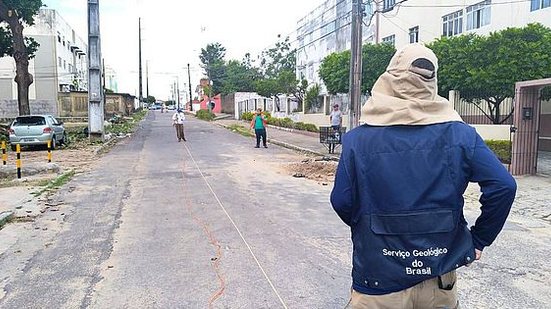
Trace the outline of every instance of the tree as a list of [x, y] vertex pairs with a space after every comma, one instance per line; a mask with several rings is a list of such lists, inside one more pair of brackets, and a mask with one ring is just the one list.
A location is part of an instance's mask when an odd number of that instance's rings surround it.
[[[495, 124], [502, 124], [512, 116], [513, 110], [506, 116], [502, 117], [501, 105], [506, 98], [514, 98], [515, 82], [543, 78], [551, 76], [551, 58], [549, 54], [551, 47], [551, 29], [539, 24], [530, 24], [522, 28], [508, 28], [504, 30], [492, 33], [486, 37], [473, 34], [448, 38], [442, 38], [432, 43], [430, 47], [439, 58], [439, 71], [438, 75], [441, 94], [446, 94], [450, 90], [459, 90], [462, 98], [474, 104]], [[486, 106], [481, 106], [484, 101]]]
[[244, 61], [240, 62], [236, 60], [229, 60], [225, 66], [225, 74], [224, 78], [221, 82], [221, 87], [220, 89], [223, 94], [227, 94], [240, 91], [245, 92], [251, 92], [255, 91], [255, 81], [259, 79], [260, 75], [257, 69], [253, 67], [248, 63]]
[[151, 96], [147, 96], [147, 97], [144, 101], [147, 103], [152, 104], [156, 102], [156, 98], [155, 97], [150, 95]]
[[30, 114], [29, 96], [29, 87], [33, 82], [33, 76], [28, 72], [29, 63], [29, 59], [31, 59], [38, 48], [38, 45], [33, 39], [23, 37], [23, 30], [25, 26], [29, 26], [34, 24], [34, 17], [42, 5], [42, 0], [0, 0], [0, 57], [5, 56], [12, 56], [16, 63], [16, 73], [15, 82], [17, 82], [19, 115], [26, 115]]
[[[396, 50], [393, 45], [385, 43], [381, 44], [368, 44], [363, 45], [362, 52], [362, 86], [361, 84], [362, 93], [370, 94], [374, 84], [382, 73], [385, 71], [390, 61]], [[319, 74], [325, 85], [329, 93], [333, 94], [349, 92], [350, 75], [350, 50], [334, 53], [327, 56], [321, 63]]]
[[295, 72], [296, 54], [296, 50], [291, 49], [289, 37], [277, 42], [275, 46], [262, 52], [260, 62], [261, 66], [260, 70], [264, 78], [256, 83], [256, 91], [259, 95], [273, 98], [277, 111], [281, 110], [280, 100], [279, 96], [285, 94], [294, 96], [300, 106], [302, 106], [307, 84], [306, 80], [297, 80]]
[[226, 74], [225, 71], [225, 63], [224, 59], [226, 50], [220, 43], [210, 43], [204, 48], [202, 48], [199, 57], [202, 64], [201, 66], [205, 71], [205, 73], [212, 82], [213, 84], [213, 92], [218, 94], [221, 90], [222, 84]]
[[362, 92], [371, 95], [371, 91], [375, 83], [378, 79], [386, 70], [392, 58], [396, 51], [394, 45], [386, 43], [380, 44], [364, 44], [362, 51], [362, 82], [361, 86]]
[[304, 99], [305, 108], [305, 112], [318, 112], [321, 105], [319, 99], [320, 91], [320, 87], [318, 84], [314, 84], [306, 91], [305, 100]]

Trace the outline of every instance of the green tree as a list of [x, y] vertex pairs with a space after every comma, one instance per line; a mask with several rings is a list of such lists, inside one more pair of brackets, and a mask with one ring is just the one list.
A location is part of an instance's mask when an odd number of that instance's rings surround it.
[[304, 80], [297, 80], [295, 72], [296, 56], [296, 50], [291, 49], [289, 37], [279, 41], [274, 46], [262, 52], [260, 63], [261, 66], [260, 70], [264, 78], [256, 82], [256, 92], [263, 96], [270, 97], [274, 99], [277, 111], [281, 110], [280, 100], [279, 96], [286, 94], [294, 96], [300, 106], [302, 106], [305, 92], [307, 87], [307, 82]]
[[0, 57], [7, 56], [12, 56], [16, 63], [16, 73], [15, 82], [17, 82], [19, 115], [26, 115], [30, 114], [29, 96], [29, 87], [33, 82], [33, 76], [28, 72], [29, 62], [29, 58], [31, 60], [39, 46], [33, 39], [23, 37], [23, 30], [25, 26], [29, 26], [34, 24], [34, 17], [42, 5], [42, 0], [0, 0]]
[[155, 97], [150, 95], [151, 96], [147, 96], [147, 99], [146, 97], [145, 102], [151, 104], [156, 102], [156, 98]]
[[350, 50], [332, 53], [324, 58], [320, 66], [319, 73], [320, 78], [321, 78], [330, 94], [345, 93], [349, 92], [350, 60]]
[[305, 108], [305, 112], [310, 112], [314, 113], [318, 112], [321, 107], [321, 103], [319, 99], [320, 91], [320, 86], [317, 84], [313, 84], [306, 92], [304, 102]]
[[240, 91], [245, 92], [251, 92], [255, 91], [255, 81], [259, 79], [259, 73], [257, 69], [253, 67], [250, 63], [251, 62], [247, 63], [247, 56], [242, 63], [236, 60], [231, 60], [226, 63], [225, 68], [225, 76], [221, 83], [221, 91], [223, 94], [227, 94]]
[[544, 78], [551, 76], [551, 29], [539, 24], [530, 24], [522, 28], [510, 28], [496, 32], [484, 37], [472, 34], [468, 35], [448, 38], [442, 38], [434, 42], [430, 46], [439, 58], [439, 86], [443, 95], [450, 90], [459, 90], [462, 98], [474, 104], [495, 124], [503, 123], [509, 119], [513, 111], [504, 117], [502, 116], [501, 105], [506, 98], [514, 98], [515, 82]]
[[220, 93], [224, 78], [226, 77], [225, 66], [225, 61], [224, 59], [226, 51], [226, 48], [219, 43], [210, 43], [204, 48], [202, 48], [199, 57], [202, 64], [202, 67], [205, 71], [205, 73], [212, 82], [213, 84], [213, 89], [212, 89], [214, 93]]
[[[370, 94], [374, 84], [381, 74], [384, 72], [396, 50], [393, 45], [384, 43], [382, 44], [365, 44], [362, 49], [362, 93]], [[334, 53], [327, 56], [321, 63], [319, 74], [329, 93], [333, 94], [349, 92], [350, 74], [350, 50]]]

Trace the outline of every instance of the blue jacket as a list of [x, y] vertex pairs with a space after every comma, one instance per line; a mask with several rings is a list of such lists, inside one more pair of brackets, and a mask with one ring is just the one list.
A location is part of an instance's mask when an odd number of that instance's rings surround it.
[[[428, 279], [441, 275], [473, 261], [475, 255], [474, 248], [481, 250], [493, 242], [504, 225], [515, 196], [516, 184], [514, 180], [473, 128], [461, 122], [449, 122], [438, 124], [419, 126], [394, 126], [378, 127], [363, 125], [343, 136], [343, 148], [331, 197], [333, 208], [344, 222], [351, 227], [353, 246], [353, 289], [365, 294], [384, 294], [402, 290]], [[463, 214], [463, 194], [469, 182], [477, 182], [481, 188], [481, 214], [470, 230]]]

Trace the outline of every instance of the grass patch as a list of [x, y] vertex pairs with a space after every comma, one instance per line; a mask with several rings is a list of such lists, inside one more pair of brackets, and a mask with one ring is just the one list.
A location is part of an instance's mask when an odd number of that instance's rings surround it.
[[215, 116], [215, 114], [207, 110], [200, 110], [196, 112], [196, 117], [199, 119], [207, 121], [211, 121], [214, 120]]
[[31, 194], [36, 197], [40, 196], [41, 195], [46, 192], [51, 192], [49, 191], [57, 190], [70, 181], [75, 174], [75, 173], [74, 169], [63, 174], [55, 179], [50, 181], [45, 180], [47, 181], [42, 182], [43, 186], [39, 191], [32, 192]]
[[231, 131], [242, 135], [246, 137], [254, 137], [255, 135], [249, 130], [248, 130], [244, 127], [238, 124], [233, 124], [227, 127], [227, 129]]

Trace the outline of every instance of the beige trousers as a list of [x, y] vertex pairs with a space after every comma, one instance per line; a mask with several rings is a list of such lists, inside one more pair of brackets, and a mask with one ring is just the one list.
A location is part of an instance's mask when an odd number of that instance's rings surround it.
[[368, 295], [359, 293], [353, 290], [349, 308], [356, 309], [430, 309], [434, 308], [443, 309], [458, 309], [459, 305], [457, 296], [456, 277], [456, 272], [453, 271], [442, 276], [441, 279], [444, 285], [453, 284], [453, 288], [450, 290], [441, 289], [439, 286], [439, 281], [438, 277], [424, 281], [408, 289], [393, 293], [382, 295]]

